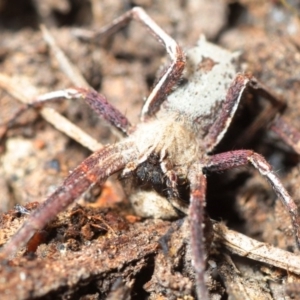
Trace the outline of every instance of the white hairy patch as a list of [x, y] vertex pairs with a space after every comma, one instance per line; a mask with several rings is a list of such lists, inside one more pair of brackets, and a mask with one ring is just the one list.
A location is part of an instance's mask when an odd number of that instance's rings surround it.
[[[155, 153], [160, 157], [160, 161], [167, 159], [171, 164], [178, 177], [187, 177], [188, 171], [194, 162], [201, 159], [198, 153], [205, 153], [201, 150], [201, 141], [197, 139], [193, 132], [185, 122], [176, 117], [173, 113], [165, 117], [167, 118], [154, 120], [148, 123], [141, 123], [132, 137], [139, 155], [132, 165], [136, 167], [140, 164], [148, 159], [151, 153]], [[161, 196], [154, 191], [143, 191], [138, 189], [131, 193], [130, 200], [134, 209], [138, 215], [145, 217], [171, 219], [177, 216], [177, 212], [173, 205], [166, 198]]]
[[166, 155], [174, 167], [189, 167], [199, 153], [200, 147], [201, 146], [200, 142], [196, 137], [192, 130], [189, 130], [189, 126], [184, 121], [177, 118], [175, 114], [169, 114], [163, 119], [152, 120], [151, 122], [140, 124], [139, 128], [134, 134], [134, 138], [139, 154], [139, 163], [145, 161], [149, 156], [153, 152], [161, 156], [160, 159], [163, 160]]

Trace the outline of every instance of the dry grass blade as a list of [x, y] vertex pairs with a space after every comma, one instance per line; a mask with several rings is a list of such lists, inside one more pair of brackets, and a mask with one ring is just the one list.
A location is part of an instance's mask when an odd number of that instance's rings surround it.
[[214, 230], [215, 238], [221, 242], [229, 251], [240, 256], [245, 257], [277, 267], [294, 273], [300, 276], [300, 259], [299, 255], [294, 254], [259, 241], [255, 240], [237, 232], [229, 229], [222, 223], [217, 223], [213, 225]]

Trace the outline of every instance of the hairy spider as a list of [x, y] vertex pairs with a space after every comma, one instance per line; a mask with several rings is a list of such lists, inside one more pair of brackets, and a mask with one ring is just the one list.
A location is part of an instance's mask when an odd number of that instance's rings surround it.
[[[36, 231], [43, 228], [54, 216], [63, 210], [93, 184], [101, 184], [111, 175], [118, 172], [122, 178], [130, 178], [133, 189], [131, 197], [132, 204], [137, 213], [143, 217], [166, 218], [176, 218], [183, 212], [188, 215], [190, 222], [192, 257], [196, 276], [196, 292], [199, 299], [209, 299], [204, 279], [205, 263], [204, 213], [206, 189], [206, 171], [215, 172], [251, 164], [269, 181], [290, 215], [297, 243], [300, 247], [299, 217], [295, 204], [270, 166], [262, 156], [251, 150], [238, 150], [215, 154], [211, 154], [222, 139], [228, 128], [246, 88], [258, 92], [271, 102], [276, 109], [270, 114], [273, 118], [276, 112], [283, 107], [282, 102], [252, 76], [238, 73], [241, 69], [238, 61], [239, 53], [232, 53], [208, 42], [202, 37], [195, 46], [184, 55], [183, 51], [172, 38], [168, 35], [139, 7], [135, 7], [93, 35], [94, 37], [110, 34], [120, 29], [134, 19], [142, 23], [165, 47], [172, 61], [158, 81], [144, 104], [141, 115], [141, 123], [133, 127], [124, 115], [106, 101], [105, 97], [93, 90], [78, 88], [73, 88], [49, 93], [39, 97], [36, 102], [38, 104], [60, 98], [83, 98], [94, 110], [127, 136], [120, 142], [106, 146], [95, 152], [81, 163], [65, 180], [61, 186], [35, 211], [1, 251], [3, 255], [9, 257], [25, 244]], [[283, 126], [283, 120], [278, 120], [279, 126], [274, 125], [275, 129], [289, 144], [293, 144], [288, 135], [288, 127]], [[250, 133], [255, 131], [265, 118], [265, 114], [261, 114], [250, 128]], [[171, 91], [181, 78], [184, 70], [186, 79], [175, 89]]]

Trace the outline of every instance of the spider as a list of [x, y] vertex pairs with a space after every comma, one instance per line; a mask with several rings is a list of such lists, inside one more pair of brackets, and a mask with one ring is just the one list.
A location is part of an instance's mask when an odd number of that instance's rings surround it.
[[[130, 179], [126, 183], [132, 188], [131, 199], [132, 206], [140, 216], [167, 219], [178, 218], [182, 213], [188, 215], [190, 225], [191, 247], [195, 272], [196, 294], [199, 299], [209, 299], [204, 279], [205, 258], [204, 214], [206, 199], [206, 172], [216, 172], [251, 164], [269, 181], [290, 215], [297, 244], [300, 248], [299, 218], [297, 207], [266, 160], [259, 154], [251, 150], [237, 150], [213, 154], [214, 149], [222, 141], [246, 89], [262, 94], [275, 108], [276, 112], [283, 108], [283, 103], [253, 76], [240, 73], [239, 54], [230, 52], [210, 43], [202, 36], [196, 46], [190, 49], [185, 55], [177, 43], [156, 24], [141, 7], [135, 7], [94, 34], [93, 37], [110, 34], [125, 26], [133, 19], [144, 25], [156, 39], [164, 45], [171, 59], [171, 63], [160, 77], [144, 104], [141, 114], [141, 123], [133, 127], [126, 117], [109, 103], [104, 96], [93, 90], [81, 88], [72, 88], [48, 93], [39, 97], [33, 105], [62, 98], [83, 99], [100, 115], [128, 137], [119, 142], [106, 146], [95, 152], [81, 163], [65, 180], [61, 186], [35, 211], [6, 245], [1, 250], [3, 256], [8, 257], [14, 253], [29, 240], [36, 231], [41, 229], [60, 212], [73, 202], [94, 183], [103, 184], [108, 177], [115, 173], [119, 173], [121, 178]], [[290, 144], [294, 144], [289, 134], [289, 129], [279, 118], [273, 129]], [[265, 118], [265, 114], [261, 114], [250, 128], [250, 133], [255, 131]], [[185, 79], [178, 87], [174, 88], [183, 76], [183, 70]]]

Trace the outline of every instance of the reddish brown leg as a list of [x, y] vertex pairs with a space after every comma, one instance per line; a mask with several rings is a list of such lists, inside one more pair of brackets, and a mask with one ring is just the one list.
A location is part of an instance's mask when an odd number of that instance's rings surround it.
[[101, 183], [107, 179], [107, 177], [123, 168], [130, 160], [134, 159], [136, 154], [134, 150], [127, 150], [133, 147], [132, 143], [128, 141], [114, 145], [107, 146], [94, 153], [86, 159], [70, 174], [59, 188], [43, 203], [39, 207], [36, 211], [35, 210], [19, 230], [5, 246], [1, 250], [1, 254], [4, 258], [8, 258], [13, 255], [20, 247], [24, 246], [36, 231], [40, 230], [60, 212], [64, 210], [69, 205], [75, 201], [92, 183]]
[[102, 117], [112, 125], [122, 132], [128, 135], [131, 125], [127, 118], [118, 110], [108, 102], [104, 96], [91, 89], [77, 88], [71, 88], [69, 89], [56, 91], [45, 94], [38, 97], [32, 102], [27, 105], [25, 105], [19, 110], [16, 113], [6, 126], [6, 131], [13, 126], [16, 119], [29, 108], [39, 108], [46, 103], [61, 100], [65, 98], [68, 99], [84, 99], [87, 104], [100, 116]]
[[84, 99], [87, 104], [100, 116], [102, 117], [112, 125], [127, 135], [131, 125], [127, 118], [118, 110], [107, 101], [106, 97], [98, 93], [94, 90], [90, 89], [78, 88], [71, 88], [69, 89], [52, 92], [39, 96], [34, 103], [37, 105], [40, 103], [57, 100], [62, 98], [71, 99]]
[[[271, 106], [258, 115], [254, 122], [246, 129], [247, 133], [247, 138], [251, 139], [252, 136], [256, 133], [259, 128], [261, 128], [274, 118], [278, 112], [284, 109], [285, 103], [270, 91], [254, 77], [250, 75], [238, 74], [237, 75], [229, 87], [226, 97], [219, 114], [209, 131], [207, 138], [207, 145], [211, 151], [221, 141], [229, 126], [236, 111], [242, 96], [246, 88], [262, 96], [270, 102]], [[236, 140], [236, 145], [238, 145], [240, 141]]]
[[93, 33], [89, 33], [85, 30], [83, 35], [81, 30], [77, 31], [76, 35], [91, 38], [100, 38], [104, 36], [108, 36], [124, 27], [132, 20], [136, 20], [143, 24], [157, 40], [163, 44], [172, 61], [171, 64], [159, 80], [148, 97], [143, 107], [141, 117], [143, 121], [146, 117], [155, 114], [158, 110], [161, 104], [181, 77], [185, 63], [185, 57], [182, 50], [174, 40], [154, 22], [142, 8], [138, 7], [135, 7], [116, 19], [110, 24]]
[[298, 213], [298, 209], [295, 203], [286, 190], [274, 172], [271, 167], [264, 158], [260, 155], [250, 150], [238, 150], [234, 151], [226, 152], [211, 156], [204, 168], [213, 172], [217, 172], [249, 164], [250, 163], [269, 181], [277, 195], [281, 200], [286, 209], [289, 213], [292, 221], [292, 224], [298, 248], [300, 249], [300, 219]]
[[193, 263], [195, 271], [196, 281], [196, 285], [197, 299], [209, 299], [207, 289], [205, 285], [205, 259], [206, 255], [205, 248], [206, 240], [204, 236], [204, 226], [205, 222], [204, 217], [204, 212], [206, 192], [206, 179], [202, 172], [201, 168], [194, 167], [191, 171], [189, 175], [190, 187], [191, 193], [189, 211], [189, 218], [191, 230], [191, 246]]

